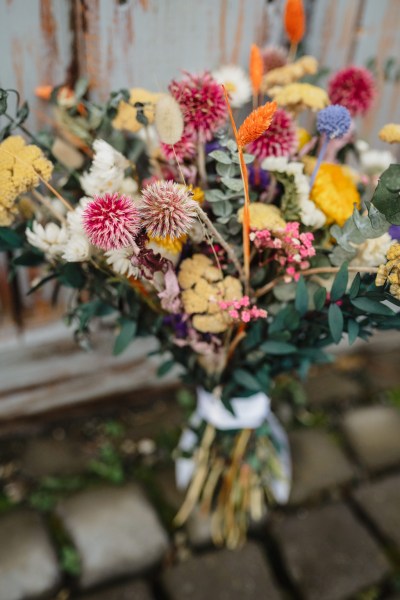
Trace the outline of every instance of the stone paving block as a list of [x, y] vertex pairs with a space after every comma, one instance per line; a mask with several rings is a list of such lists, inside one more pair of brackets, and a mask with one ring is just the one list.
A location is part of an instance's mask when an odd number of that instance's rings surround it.
[[36, 513], [26, 510], [17, 510], [0, 517], [0, 600], [26, 600], [49, 594], [55, 591], [60, 580], [60, 573], [55, 552], [49, 538], [48, 533], [42, 520]]
[[298, 504], [327, 489], [347, 483], [351, 480], [354, 474], [354, 469], [339, 446], [328, 433], [318, 430], [301, 430], [292, 432], [289, 437], [293, 462], [293, 479], [290, 500], [290, 504]]
[[400, 475], [397, 474], [379, 481], [368, 483], [355, 491], [353, 495], [356, 501], [386, 539], [397, 545], [400, 550]]
[[190, 559], [166, 571], [163, 576], [163, 583], [168, 595], [171, 600], [252, 600], [278, 600], [282, 598], [275, 583], [272, 578], [268, 564], [262, 550], [254, 543], [248, 543], [241, 549], [236, 551], [224, 550], [210, 552]]
[[96, 591], [81, 596], [75, 600], [153, 600], [154, 597], [147, 583], [141, 580], [136, 580], [136, 581], [120, 584]]
[[343, 374], [330, 369], [322, 372], [310, 377], [305, 384], [305, 389], [310, 405], [315, 406], [324, 407], [328, 405], [347, 405], [357, 401], [362, 398], [364, 393], [362, 385], [357, 381]]
[[136, 575], [158, 563], [168, 547], [167, 535], [162, 527], [154, 510], [139, 487], [132, 485], [121, 487], [104, 487], [83, 491], [60, 502], [56, 510], [80, 555], [82, 569], [80, 581], [81, 588], [87, 588], [120, 576]]
[[24, 472], [33, 477], [38, 477], [56, 475], [73, 475], [82, 473], [88, 464], [89, 458], [83, 454], [82, 448], [79, 444], [66, 440], [59, 441], [51, 439], [32, 438], [28, 441], [21, 459], [21, 465]]
[[350, 410], [344, 415], [342, 423], [343, 430], [349, 442], [360, 462], [371, 471], [377, 471], [400, 463], [400, 411], [393, 407], [375, 406]]
[[341, 503], [327, 506], [302, 514], [290, 516], [275, 524], [273, 530], [280, 545], [285, 563], [292, 578], [306, 600], [343, 600], [364, 589], [379, 582], [389, 571], [389, 566], [383, 552], [345, 504]]

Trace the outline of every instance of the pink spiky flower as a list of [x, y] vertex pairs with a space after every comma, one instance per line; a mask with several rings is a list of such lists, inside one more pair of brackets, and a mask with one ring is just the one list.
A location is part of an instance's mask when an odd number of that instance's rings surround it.
[[95, 246], [107, 251], [111, 250], [124, 248], [135, 244], [135, 237], [139, 233], [141, 226], [140, 213], [130, 197], [116, 193], [112, 194], [107, 193], [103, 196], [95, 196], [93, 201], [88, 203], [83, 213], [83, 225], [86, 233], [91, 243]]
[[372, 104], [376, 93], [375, 82], [373, 76], [366, 68], [354, 66], [350, 66], [342, 69], [335, 73], [329, 81], [328, 90], [329, 97], [332, 104], [339, 104], [347, 108], [352, 116], [363, 114], [368, 111]]
[[218, 84], [208, 71], [200, 75], [194, 75], [186, 72], [184, 77], [181, 81], [173, 80], [169, 87], [169, 91], [181, 107], [184, 117], [185, 129], [188, 133], [191, 131], [197, 134], [199, 140], [203, 142], [211, 140], [213, 135], [224, 123], [227, 117], [227, 109], [224, 97], [222, 86]]
[[190, 159], [195, 157], [197, 152], [196, 141], [195, 135], [193, 131], [189, 131], [185, 128], [182, 135], [181, 139], [172, 146], [167, 144], [161, 143], [161, 150], [167, 160], [171, 161], [175, 161], [175, 158], [180, 163], [185, 159]]
[[142, 199], [140, 210], [143, 225], [150, 237], [170, 238], [172, 240], [180, 237], [188, 233], [194, 222], [197, 212], [198, 205], [193, 199], [191, 193], [186, 187], [171, 181], [159, 181], [144, 188], [142, 192]]
[[275, 112], [270, 126], [262, 135], [248, 145], [247, 151], [260, 159], [263, 159], [272, 156], [276, 157], [289, 156], [294, 153], [297, 147], [297, 138], [296, 127], [292, 118], [284, 109], [278, 108]]

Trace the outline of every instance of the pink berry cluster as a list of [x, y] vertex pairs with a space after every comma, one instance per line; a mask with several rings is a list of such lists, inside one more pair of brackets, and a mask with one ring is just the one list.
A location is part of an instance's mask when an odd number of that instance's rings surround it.
[[313, 247], [314, 235], [310, 232], [300, 233], [300, 224], [297, 222], [291, 222], [286, 224], [285, 230], [272, 232], [267, 229], [259, 231], [253, 231], [250, 235], [251, 239], [259, 250], [266, 249], [272, 249], [276, 251], [273, 257], [285, 270], [285, 281], [298, 280], [300, 276], [299, 271], [309, 268], [310, 264], [308, 259], [316, 254], [315, 248]]
[[228, 310], [228, 314], [232, 319], [247, 323], [253, 320], [260, 318], [266, 318], [268, 312], [255, 306], [250, 307], [250, 300], [248, 296], [243, 296], [240, 300], [230, 301], [220, 301], [219, 305], [222, 310]]

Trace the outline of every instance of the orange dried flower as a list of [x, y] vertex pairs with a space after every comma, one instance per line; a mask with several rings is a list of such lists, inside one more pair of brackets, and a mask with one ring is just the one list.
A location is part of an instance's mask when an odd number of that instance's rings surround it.
[[253, 93], [255, 95], [259, 94], [261, 84], [263, 75], [263, 59], [262, 54], [260, 48], [253, 43], [251, 47], [249, 69], [250, 77], [252, 85]]
[[37, 86], [35, 89], [35, 94], [37, 98], [48, 101], [50, 100], [52, 91], [53, 91], [53, 86], [49, 85], [43, 85], [41, 86]]
[[240, 127], [237, 133], [237, 143], [242, 148], [259, 137], [269, 128], [277, 108], [276, 102], [267, 102], [266, 104], [251, 112], [249, 116], [245, 120]]
[[303, 0], [286, 0], [284, 16], [285, 29], [289, 39], [292, 44], [298, 44], [302, 39], [305, 32], [305, 13], [304, 11]]

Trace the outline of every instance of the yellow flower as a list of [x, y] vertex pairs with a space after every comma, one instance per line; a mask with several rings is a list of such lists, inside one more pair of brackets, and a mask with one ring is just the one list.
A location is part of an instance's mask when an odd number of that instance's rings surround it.
[[182, 250], [183, 245], [187, 239], [187, 235], [184, 235], [179, 238], [172, 239], [169, 237], [163, 238], [157, 237], [153, 237], [149, 236], [149, 240], [166, 251], [172, 254], [179, 254]]
[[389, 123], [385, 125], [379, 132], [379, 136], [382, 141], [390, 143], [400, 143], [400, 124]]
[[302, 149], [311, 139], [311, 135], [306, 129], [299, 127], [298, 126], [297, 131], [298, 147], [297, 149], [298, 151]]
[[283, 86], [297, 81], [306, 75], [312, 75], [316, 73], [318, 69], [318, 62], [313, 56], [304, 56], [296, 61], [270, 71], [264, 76], [262, 86], [263, 91], [267, 91], [274, 86]]
[[192, 316], [193, 327], [197, 330], [204, 333], [222, 333], [227, 330], [232, 321], [227, 312], [220, 309], [218, 302], [224, 300], [239, 300], [242, 296], [242, 287], [239, 280], [231, 276], [223, 277], [221, 271], [215, 267], [209, 258], [201, 254], [194, 254], [192, 258], [186, 259], [182, 262], [178, 276], [178, 282], [182, 290], [182, 300], [185, 311]]
[[319, 169], [313, 186], [311, 190], [310, 197], [316, 205], [326, 216], [328, 224], [333, 223], [343, 226], [345, 222], [353, 213], [354, 205], [360, 207], [360, 196], [352, 179], [341, 166], [337, 164], [323, 163]]
[[315, 111], [320, 110], [329, 105], [329, 99], [326, 91], [319, 87], [306, 83], [293, 83], [282, 87], [276, 87], [269, 90], [269, 93], [277, 103], [278, 105], [283, 106], [292, 111], [300, 111], [309, 108]]
[[396, 298], [400, 300], [400, 243], [394, 243], [386, 253], [387, 263], [379, 267], [376, 279], [376, 286], [382, 286], [390, 282], [390, 293]]
[[154, 122], [155, 114], [155, 107], [162, 94], [153, 93], [141, 88], [134, 88], [130, 90], [130, 98], [129, 103], [122, 101], [119, 104], [117, 114], [112, 122], [114, 129], [130, 131], [134, 133], [140, 130], [144, 125], [137, 119], [138, 109], [142, 110], [145, 116], [150, 124]]
[[203, 190], [199, 187], [193, 187], [191, 184], [189, 187], [193, 195], [193, 199], [201, 205], [204, 201], [205, 198], [205, 194]]
[[[280, 210], [275, 206], [257, 202], [251, 203], [249, 208], [250, 214], [250, 227], [253, 229], [262, 230], [267, 229], [271, 230], [284, 229], [286, 225], [286, 221], [282, 218]], [[238, 212], [238, 220], [241, 224], [243, 220], [243, 207]]]
[[19, 195], [38, 185], [41, 178], [48, 182], [52, 173], [53, 167], [52, 163], [45, 158], [40, 148], [33, 145], [26, 145], [22, 137], [18, 136], [12, 136], [4, 140], [0, 145], [0, 225], [10, 225], [16, 213], [15, 202]]

